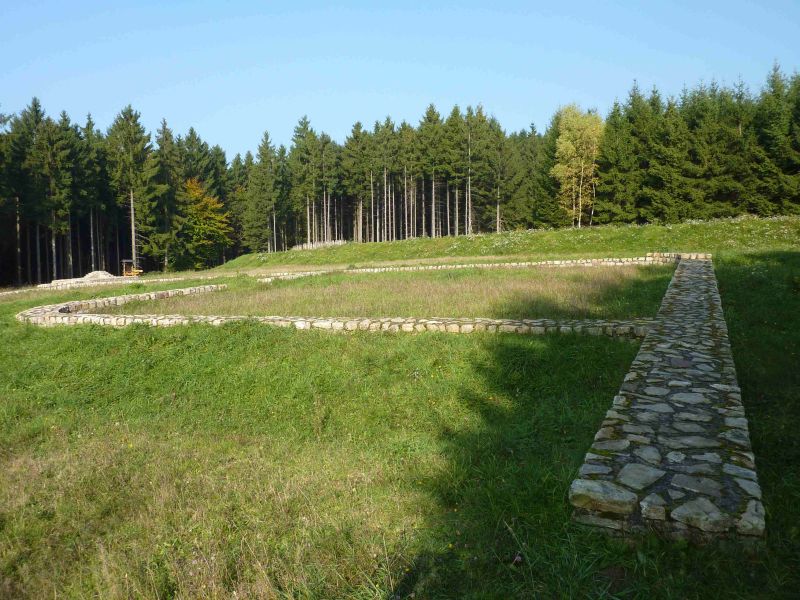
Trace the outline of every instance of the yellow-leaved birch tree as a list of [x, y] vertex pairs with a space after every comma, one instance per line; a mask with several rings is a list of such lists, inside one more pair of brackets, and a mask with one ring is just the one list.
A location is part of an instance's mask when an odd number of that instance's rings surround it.
[[603, 128], [603, 121], [595, 111], [583, 112], [577, 105], [569, 105], [561, 110], [559, 122], [559, 131], [556, 146], [556, 163], [550, 172], [559, 184], [559, 199], [566, 212], [570, 215], [573, 226], [581, 227], [584, 211], [591, 211], [594, 201], [597, 173], [596, 161]]

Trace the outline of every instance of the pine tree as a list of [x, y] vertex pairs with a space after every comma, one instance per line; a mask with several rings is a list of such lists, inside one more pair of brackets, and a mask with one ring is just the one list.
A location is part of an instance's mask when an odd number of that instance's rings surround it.
[[139, 241], [136, 234], [136, 217], [135, 196], [143, 184], [144, 166], [151, 148], [149, 136], [140, 122], [140, 114], [128, 104], [117, 116], [109, 129], [106, 139], [108, 152], [109, 169], [113, 191], [120, 206], [128, 205], [131, 233], [130, 240], [133, 265], [138, 267], [138, 257], [137, 248]]
[[358, 242], [366, 241], [365, 233], [364, 208], [370, 196], [369, 184], [370, 186], [367, 140], [368, 135], [360, 122], [356, 122], [344, 144], [341, 161], [344, 192], [353, 200], [354, 212], [353, 218], [354, 222], [353, 238]]
[[598, 174], [597, 197], [595, 220], [599, 223], [626, 223], [635, 222], [637, 215], [636, 208], [637, 200], [641, 187], [641, 173], [634, 148], [634, 142], [631, 124], [624, 113], [624, 109], [619, 103], [615, 102], [605, 122], [604, 134], [600, 144], [598, 158]]
[[558, 183], [552, 174], [552, 170], [556, 163], [556, 152], [559, 128], [560, 112], [556, 112], [540, 141], [536, 164], [533, 169], [533, 190], [537, 195], [532, 198], [531, 213], [534, 227], [552, 227], [568, 225], [569, 223], [567, 216], [560, 206], [557, 199], [558, 191]]
[[418, 149], [422, 174], [428, 176], [430, 181], [428, 210], [426, 214], [425, 202], [426, 196], [423, 182], [422, 202], [423, 218], [423, 236], [426, 232], [425, 221], [425, 214], [430, 215], [427, 231], [431, 237], [437, 237], [437, 211], [438, 207], [437, 192], [437, 173], [440, 179], [443, 173], [442, 130], [442, 120], [434, 105], [430, 104], [427, 108], [418, 128], [416, 139], [418, 143]]
[[181, 233], [185, 220], [185, 207], [181, 206], [178, 191], [182, 184], [182, 177], [177, 146], [172, 132], [168, 126], [166, 120], [162, 120], [156, 139], [157, 148], [146, 158], [143, 174], [143, 183], [139, 204], [143, 210], [139, 234], [143, 240], [142, 253], [154, 260], [166, 272], [178, 259], [183, 250], [181, 246]]
[[252, 251], [259, 252], [271, 250], [272, 230], [272, 218], [276, 207], [275, 178], [276, 156], [274, 147], [271, 142], [268, 132], [265, 132], [258, 149], [257, 161], [254, 165], [250, 174], [249, 183], [245, 197], [245, 208], [243, 214], [243, 241], [246, 247]]

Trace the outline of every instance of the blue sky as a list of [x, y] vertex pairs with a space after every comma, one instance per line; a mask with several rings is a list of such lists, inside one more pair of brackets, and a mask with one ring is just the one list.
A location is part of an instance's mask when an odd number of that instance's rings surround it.
[[757, 91], [776, 59], [788, 73], [800, 68], [800, 2], [703, 2], [464, 2], [342, 3], [335, 8], [324, 3], [212, 2], [15, 2], [3, 0], [0, 4], [0, 112], [19, 112], [36, 94], [51, 116], [63, 110], [81, 122], [89, 111], [103, 130], [128, 102], [141, 112], [144, 125], [153, 132], [163, 116], [178, 134], [194, 125], [204, 139], [221, 145], [229, 155], [255, 149], [265, 128], [277, 143], [288, 143], [298, 118], [308, 114], [313, 126], [342, 142], [356, 119], [368, 124], [387, 116], [416, 123], [430, 101], [445, 113], [454, 105], [481, 104], [510, 131], [534, 124], [542, 130], [558, 106], [572, 102], [606, 112], [614, 100], [625, 96], [635, 78], [647, 90], [655, 84], [665, 95], [679, 94], [683, 86], [714, 80], [730, 84], [740, 79]]

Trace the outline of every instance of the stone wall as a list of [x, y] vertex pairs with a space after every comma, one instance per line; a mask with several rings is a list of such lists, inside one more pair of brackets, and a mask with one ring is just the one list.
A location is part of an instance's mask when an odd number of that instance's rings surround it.
[[712, 263], [708, 260], [681, 260], [658, 314], [600, 428], [569, 493], [576, 521], [623, 533], [654, 529], [671, 536], [704, 540], [715, 537], [757, 538], [764, 534], [765, 516], [748, 429]]
[[644, 338], [653, 319], [613, 320], [489, 319], [478, 318], [352, 317], [252, 316], [220, 315], [108, 315], [89, 312], [112, 306], [119, 306], [135, 300], [143, 301], [164, 299], [177, 296], [204, 293], [225, 289], [226, 285], [207, 285], [180, 289], [118, 296], [35, 307], [17, 314], [17, 320], [43, 326], [83, 324], [93, 324], [119, 327], [140, 324], [162, 327], [202, 323], [216, 325], [240, 321], [248, 321], [302, 330], [319, 329], [338, 331], [369, 331], [414, 332], [430, 331], [465, 334], [479, 332], [537, 335], [549, 333], [572, 333], [633, 338]]
[[339, 273], [354, 274], [393, 272], [413, 272], [447, 270], [474, 269], [518, 269], [542, 267], [547, 268], [571, 267], [624, 266], [658, 264], [674, 264], [683, 258], [710, 258], [710, 255], [693, 253], [649, 253], [643, 257], [576, 259], [540, 261], [449, 264], [398, 266], [290, 272], [274, 273], [257, 281], [264, 283], [270, 283], [277, 280], [288, 280], [311, 276]]

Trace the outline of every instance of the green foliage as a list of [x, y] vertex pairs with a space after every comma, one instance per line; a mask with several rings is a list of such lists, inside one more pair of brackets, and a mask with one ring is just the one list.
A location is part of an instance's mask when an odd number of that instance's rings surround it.
[[509, 133], [481, 106], [454, 107], [446, 114], [429, 104], [416, 127], [387, 117], [368, 128], [357, 122], [342, 144], [315, 130], [306, 116], [298, 122], [289, 148], [271, 148], [269, 165], [247, 153], [228, 162], [222, 149], [203, 140], [194, 128], [167, 141], [159, 130], [154, 149], [133, 107], [123, 108], [104, 137], [90, 119], [79, 129], [64, 114], [57, 120], [48, 119], [37, 99], [0, 129], [0, 281], [33, 281], [85, 273], [91, 265], [115, 271], [120, 260], [132, 254], [130, 218], [132, 194], [137, 244], [145, 269], [171, 268], [182, 252], [182, 224], [186, 215], [178, 197], [187, 179], [197, 179], [208, 194], [219, 199], [230, 219], [230, 243], [218, 259], [226, 260], [245, 252], [286, 250], [297, 244], [352, 240], [360, 242], [461, 235], [496, 231], [616, 223], [677, 223], [690, 219], [710, 219], [750, 214], [762, 216], [800, 214], [800, 74], [786, 75], [775, 65], [759, 93], [751, 93], [742, 85], [702, 84], [686, 90], [678, 98], [663, 98], [657, 89], [644, 94], [635, 83], [624, 101], [614, 104], [603, 123], [599, 144], [593, 134], [589, 160], [578, 160], [574, 123], [591, 122], [595, 134], [602, 124], [595, 112], [573, 120], [571, 109], [558, 110], [546, 128]]
[[242, 215], [242, 236], [245, 246], [252, 251], [265, 251], [270, 249], [273, 230], [272, 217], [276, 208], [276, 154], [268, 133], [265, 132], [258, 150], [258, 159], [251, 169], [244, 198], [244, 209]]
[[186, 251], [180, 260], [180, 266], [198, 269], [210, 266], [217, 262], [223, 250], [231, 244], [230, 236], [232, 232], [224, 206], [216, 197], [210, 195], [197, 179], [189, 179], [185, 183], [180, 195], [180, 201], [185, 207], [186, 212], [183, 242]]

